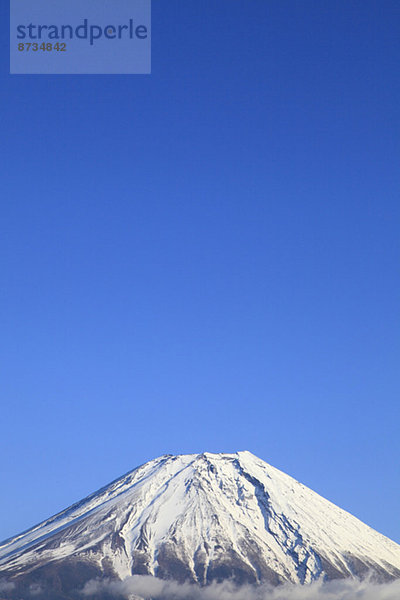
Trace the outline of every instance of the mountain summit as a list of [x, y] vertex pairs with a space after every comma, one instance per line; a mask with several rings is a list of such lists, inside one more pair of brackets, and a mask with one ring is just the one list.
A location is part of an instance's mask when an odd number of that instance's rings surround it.
[[51, 598], [68, 598], [68, 589], [95, 577], [113, 577], [121, 579], [133, 574], [155, 575], [160, 578], [196, 582], [202, 585], [231, 578], [238, 582], [308, 583], [320, 578], [329, 579], [365, 576], [369, 572], [382, 581], [400, 577], [400, 546], [383, 536], [297, 481], [246, 451], [233, 454], [166, 455], [148, 462], [61, 513], [0, 545], [0, 577], [21, 586], [51, 582], [62, 595]]

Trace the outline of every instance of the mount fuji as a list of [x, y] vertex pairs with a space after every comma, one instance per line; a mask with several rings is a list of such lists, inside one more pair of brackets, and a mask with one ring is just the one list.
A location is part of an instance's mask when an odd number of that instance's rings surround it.
[[146, 463], [69, 508], [27, 531], [0, 544], [0, 580], [9, 582], [0, 596], [17, 599], [34, 585], [42, 596], [53, 600], [75, 598], [77, 590], [93, 578], [111, 578], [122, 580], [134, 574], [191, 582], [204, 586], [216, 581], [231, 579], [239, 583], [269, 583], [275, 586], [286, 582], [305, 584], [321, 579], [362, 578], [368, 574], [381, 582], [400, 578], [400, 546], [292, 478], [246, 451], [233, 454], [166, 455]]

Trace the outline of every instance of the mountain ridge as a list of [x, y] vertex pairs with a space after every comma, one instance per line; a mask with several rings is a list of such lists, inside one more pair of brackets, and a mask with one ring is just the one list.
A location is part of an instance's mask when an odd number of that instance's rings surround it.
[[0, 576], [18, 582], [40, 579], [40, 571], [60, 572], [69, 565], [80, 571], [83, 583], [87, 577], [114, 577], [121, 580], [133, 574], [148, 575], [206, 585], [214, 581], [233, 579], [238, 582], [281, 584], [287, 582], [302, 584], [322, 579], [361, 577], [369, 573], [381, 580], [400, 578], [400, 546], [286, 474], [246, 451], [228, 454], [205, 453], [185, 455], [164, 455], [143, 464], [66, 509], [28, 530], [0, 544]]

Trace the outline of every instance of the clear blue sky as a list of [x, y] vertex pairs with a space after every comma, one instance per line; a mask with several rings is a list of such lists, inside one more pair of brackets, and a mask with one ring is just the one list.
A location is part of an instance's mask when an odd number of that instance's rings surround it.
[[399, 3], [395, 0], [304, 0], [153, 0], [153, 74], [149, 76], [8, 76], [7, 2], [1, 2], [1, 71], [0, 368], [1, 428], [0, 469], [0, 539], [15, 534], [58, 511], [139, 464], [160, 454], [249, 450], [293, 476], [400, 543], [399, 407], [400, 301], [399, 105]]

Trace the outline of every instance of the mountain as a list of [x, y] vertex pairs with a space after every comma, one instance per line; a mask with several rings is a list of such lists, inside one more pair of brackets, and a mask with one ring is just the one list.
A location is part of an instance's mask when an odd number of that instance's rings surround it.
[[320, 578], [329, 579], [365, 576], [370, 571], [379, 581], [400, 578], [400, 546], [372, 529], [292, 478], [248, 452], [232, 454], [167, 455], [148, 462], [66, 510], [0, 545], [0, 580], [8, 582], [8, 598], [20, 597], [23, 590], [36, 589], [36, 595], [56, 600], [76, 597], [75, 593], [86, 581], [98, 577], [125, 578], [132, 574], [154, 575], [160, 578], [196, 582], [202, 585], [231, 578], [238, 582], [267, 582], [277, 585], [284, 582], [307, 583]]

